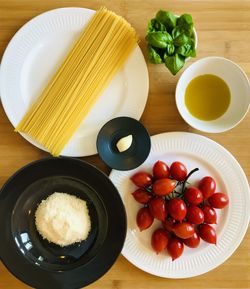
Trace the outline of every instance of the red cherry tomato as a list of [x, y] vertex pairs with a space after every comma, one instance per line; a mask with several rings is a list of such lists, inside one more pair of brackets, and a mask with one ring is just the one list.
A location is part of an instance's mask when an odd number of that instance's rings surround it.
[[187, 169], [185, 165], [183, 163], [176, 161], [177, 162], [173, 162], [170, 167], [170, 175], [175, 179], [178, 181], [182, 181], [186, 178], [187, 174]]
[[211, 206], [215, 208], [221, 209], [228, 205], [229, 201], [229, 199], [227, 195], [223, 193], [214, 193], [213, 195], [209, 197], [208, 201]]
[[156, 195], [163, 196], [170, 194], [174, 189], [176, 186], [176, 181], [171, 179], [165, 178], [164, 179], [156, 180], [153, 185], [153, 191]]
[[172, 262], [173, 261], [181, 256], [183, 252], [184, 248], [183, 242], [178, 238], [172, 237], [174, 238], [169, 239], [168, 243], [167, 248], [169, 254], [172, 258]]
[[202, 208], [202, 210], [204, 214], [204, 223], [211, 224], [216, 224], [217, 222], [217, 216], [216, 212], [213, 207], [206, 205]]
[[187, 212], [186, 217], [189, 222], [193, 224], [202, 224], [204, 221], [204, 214], [203, 212], [199, 207], [195, 206], [191, 206], [187, 208]]
[[212, 244], [216, 244], [216, 240], [217, 238], [215, 229], [210, 225], [206, 224], [203, 224], [199, 226], [199, 232], [198, 232], [200, 237], [205, 241]]
[[146, 191], [142, 189], [138, 189], [132, 193], [133, 196], [136, 201], [142, 204], [147, 204], [150, 200], [152, 197], [152, 195], [151, 195]]
[[167, 211], [166, 204], [165, 200], [160, 197], [156, 197], [149, 202], [149, 207], [151, 215], [155, 218], [159, 220], [160, 220], [164, 221], [167, 215]]
[[215, 191], [216, 187], [216, 183], [214, 179], [212, 177], [208, 176], [202, 178], [199, 183], [199, 188], [201, 191], [203, 195], [204, 200], [208, 199]]
[[185, 245], [191, 248], [195, 248], [199, 246], [200, 240], [200, 239], [199, 235], [195, 232], [192, 237], [188, 238], [189, 239], [184, 239], [183, 241]]
[[140, 187], [146, 187], [152, 184], [152, 176], [149, 174], [145, 172], [139, 172], [135, 174], [131, 177], [132, 182], [137, 186]]
[[168, 203], [168, 205], [167, 207], [168, 211], [172, 218], [176, 220], [181, 221], [185, 218], [187, 210], [185, 202], [182, 200], [177, 198], [173, 198], [175, 199], [171, 199]]
[[158, 161], [154, 164], [153, 169], [153, 175], [154, 175], [156, 179], [168, 178], [170, 174], [169, 169], [169, 168], [166, 163], [162, 162], [163, 161]]
[[186, 239], [192, 237], [195, 231], [194, 228], [194, 226], [189, 223], [185, 222], [184, 222], [182, 223], [181, 223], [174, 225], [173, 230], [176, 236], [182, 239]]
[[163, 221], [162, 220], [162, 224], [165, 230], [169, 231], [167, 232], [172, 232], [173, 230], [174, 225], [176, 222], [173, 218], [169, 217], [169, 218]]
[[201, 191], [198, 188], [191, 186], [187, 188], [184, 194], [184, 197], [187, 202], [192, 205], [196, 205], [200, 204], [203, 200], [203, 196]]
[[157, 254], [166, 249], [168, 242], [168, 235], [166, 231], [160, 228], [160, 229], [155, 230], [152, 235], [151, 240], [151, 244], [153, 248], [156, 252]]
[[150, 212], [148, 208], [144, 207], [140, 209], [139, 210], [137, 214], [137, 219], [136, 217], [137, 224], [140, 230], [141, 231], [142, 231], [148, 228], [152, 225], [154, 219]]

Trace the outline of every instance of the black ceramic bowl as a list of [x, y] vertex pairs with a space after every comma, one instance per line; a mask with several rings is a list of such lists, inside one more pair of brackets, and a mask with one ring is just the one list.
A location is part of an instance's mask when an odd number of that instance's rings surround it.
[[[5, 266], [18, 278], [32, 287], [43, 289], [77, 289], [91, 283], [100, 277], [112, 266], [122, 249], [126, 233], [126, 216], [124, 206], [117, 190], [107, 176], [95, 167], [86, 162], [70, 158], [47, 158], [32, 163], [22, 168], [9, 179], [0, 192], [0, 257]], [[61, 247], [43, 240], [36, 229], [34, 214], [39, 203], [54, 192], [62, 192], [72, 194], [86, 201], [88, 206], [91, 219], [91, 232], [85, 241], [66, 247]]]
[[[130, 170], [135, 168], [142, 164], [146, 159], [150, 153], [151, 145], [150, 135], [148, 133], [145, 127], [140, 122], [135, 119], [128, 117], [118, 117], [111, 120], [104, 125], [101, 129], [98, 135], [97, 140], [97, 150], [100, 156], [105, 163], [110, 167], [114, 169], [121, 170]], [[116, 146], [117, 142], [122, 138], [129, 135], [132, 135], [133, 139], [132, 143], [129, 149], [123, 152], [119, 152]]]

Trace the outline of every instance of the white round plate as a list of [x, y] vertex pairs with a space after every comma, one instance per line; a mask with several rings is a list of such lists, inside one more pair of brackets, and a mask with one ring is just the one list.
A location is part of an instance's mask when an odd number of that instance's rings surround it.
[[[50, 79], [56, 71], [72, 45], [78, 37], [80, 33], [95, 11], [83, 8], [60, 8], [42, 14], [34, 18], [23, 26], [15, 35], [10, 42], [3, 56], [1, 66], [0, 91], [3, 107], [9, 119], [15, 128], [30, 106], [39, 95]], [[96, 138], [99, 131], [104, 124], [109, 120], [115, 117], [122, 116], [128, 116], [136, 119], [140, 118], [145, 106], [148, 94], [148, 73], [146, 64], [142, 53], [138, 45], [128, 58], [124, 66], [114, 78], [110, 84], [101, 96], [87, 117], [80, 126], [64, 149], [61, 155], [70, 156], [85, 156], [97, 153], [96, 146]], [[26, 139], [34, 145], [44, 150], [46, 150], [27, 135], [23, 134]]]
[[[143, 165], [134, 170], [124, 172], [112, 170], [110, 177], [118, 189], [124, 202], [127, 213], [128, 223], [127, 235], [122, 254], [134, 265], [147, 272], [158, 276], [172, 278], [186, 278], [196, 276], [207, 272], [223, 263], [236, 250], [243, 238], [247, 229], [249, 218], [250, 203], [249, 194], [249, 186], [245, 175], [242, 169], [236, 160], [225, 148], [213, 141], [197, 134], [177, 132], [156, 135], [152, 137], [152, 147], [150, 155]], [[191, 184], [197, 184], [198, 180], [207, 175], [213, 176], [217, 184], [217, 191], [223, 191], [228, 194], [230, 201], [229, 206], [221, 210], [217, 210], [218, 218], [218, 225], [215, 226], [217, 234], [217, 245], [211, 245], [202, 241], [197, 249], [191, 249], [185, 246], [184, 252], [182, 256], [173, 262], [166, 251], [158, 255], [153, 251], [150, 244], [152, 231], [161, 225], [156, 219], [150, 229], [140, 232], [136, 224], [136, 214], [141, 205], [136, 202], [131, 194], [136, 188], [129, 179], [134, 173], [142, 170], [151, 172], [153, 164], [158, 160], [164, 161], [169, 165], [174, 161], [178, 160], [186, 164], [189, 171], [197, 167], [200, 169], [190, 179]]]

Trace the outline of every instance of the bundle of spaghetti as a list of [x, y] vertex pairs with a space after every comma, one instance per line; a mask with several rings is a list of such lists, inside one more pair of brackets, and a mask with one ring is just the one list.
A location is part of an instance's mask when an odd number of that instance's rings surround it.
[[105, 8], [102, 8], [96, 12], [82, 32], [79, 38], [58, 70], [52, 78], [36, 102], [30, 108], [26, 113], [16, 128], [16, 131], [26, 133], [45, 147], [50, 152], [55, 156], [59, 155], [72, 136], [89, 112], [99, 97], [115, 75], [122, 67], [130, 54], [137, 44], [137, 37], [135, 31], [126, 20]]

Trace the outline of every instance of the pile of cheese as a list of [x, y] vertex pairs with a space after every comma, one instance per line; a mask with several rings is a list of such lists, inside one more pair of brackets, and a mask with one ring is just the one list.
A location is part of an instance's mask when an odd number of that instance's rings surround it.
[[75, 196], [68, 194], [55, 192], [46, 199], [41, 202], [38, 207], [35, 214], [35, 221], [37, 229], [40, 234], [43, 238], [60, 246], [67, 246], [84, 240], [87, 238], [91, 228], [91, 222], [87, 205], [85, 201], [80, 199]]

